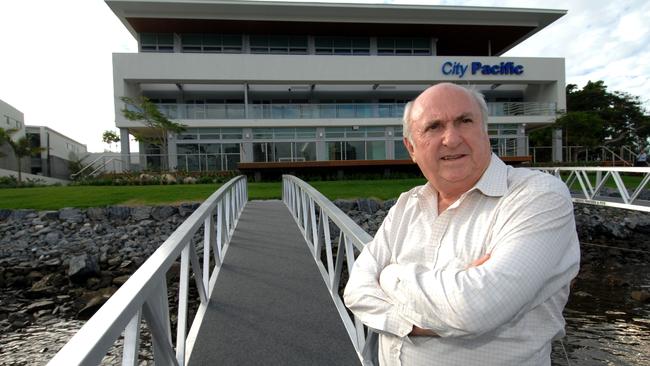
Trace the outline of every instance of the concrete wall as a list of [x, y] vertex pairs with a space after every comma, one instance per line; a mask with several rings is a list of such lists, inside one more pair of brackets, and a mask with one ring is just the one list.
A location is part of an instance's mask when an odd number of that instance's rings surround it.
[[[113, 54], [115, 97], [139, 95], [138, 83], [170, 83], [261, 84], [374, 84], [431, 84], [444, 81], [472, 84], [494, 84], [501, 83], [530, 85], [547, 84], [549, 90], [539, 95], [564, 106], [564, 59], [558, 58], [459, 57], [405, 56], [352, 56], [225, 54], [155, 53]], [[469, 70], [465, 73], [445, 73], [447, 63], [466, 65], [477, 62], [487, 65], [495, 65], [510, 61], [523, 67], [523, 74], [484, 75], [480, 73], [472, 74]], [[115, 102], [116, 123], [118, 127], [133, 127], [121, 114], [122, 102]]]

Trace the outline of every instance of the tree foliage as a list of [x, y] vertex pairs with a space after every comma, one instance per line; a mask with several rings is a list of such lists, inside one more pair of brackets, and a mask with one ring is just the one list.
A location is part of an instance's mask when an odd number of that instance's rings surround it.
[[120, 137], [113, 131], [109, 130], [105, 130], [102, 135], [102, 141], [108, 145], [109, 145], [109, 150], [111, 145], [111, 144], [115, 143], [116, 144], [120, 141]]
[[155, 104], [146, 97], [142, 96], [137, 98], [123, 97], [119, 98], [125, 103], [126, 107], [122, 109], [122, 113], [127, 120], [138, 121], [149, 128], [144, 132], [130, 131], [137, 140], [152, 145], [160, 151], [161, 159], [161, 169], [167, 170], [168, 154], [168, 141], [170, 134], [176, 134], [185, 130], [185, 126], [170, 120], [162, 113], [158, 109]]
[[639, 97], [623, 92], [609, 92], [603, 81], [589, 82], [580, 90], [574, 83], [566, 86], [568, 113], [556, 122], [557, 127], [564, 128], [568, 133], [568, 139], [567, 144], [589, 146], [605, 145], [611, 148], [616, 148], [624, 146], [633, 146], [638, 148], [646, 144], [650, 133], [650, 116], [646, 115]]
[[13, 140], [11, 137], [13, 134], [19, 131], [18, 129], [9, 129], [5, 130], [0, 127], [0, 144], [8, 143], [12, 150], [16, 158], [18, 166], [18, 185], [20, 185], [22, 181], [22, 159], [31, 155], [40, 153], [42, 151], [46, 148], [31, 146], [29, 139], [25, 135], [17, 140]]

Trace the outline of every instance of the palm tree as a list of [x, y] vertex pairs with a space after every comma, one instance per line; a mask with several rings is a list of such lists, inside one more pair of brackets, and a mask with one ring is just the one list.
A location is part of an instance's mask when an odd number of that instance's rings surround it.
[[9, 144], [9, 145], [13, 151], [18, 163], [18, 185], [21, 185], [22, 178], [21, 174], [22, 166], [22, 158], [30, 156], [39, 153], [45, 149], [41, 147], [35, 147], [31, 146], [29, 140], [26, 136], [22, 137], [15, 141], [10, 138], [14, 133], [18, 132], [18, 129], [9, 129], [5, 130], [0, 127], [0, 146], [5, 142]]

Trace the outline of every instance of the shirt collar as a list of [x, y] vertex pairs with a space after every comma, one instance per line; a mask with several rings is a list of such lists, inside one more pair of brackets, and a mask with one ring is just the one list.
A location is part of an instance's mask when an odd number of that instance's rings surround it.
[[470, 191], [475, 189], [481, 191], [484, 195], [497, 197], [502, 196], [507, 192], [507, 172], [508, 168], [504, 162], [493, 153], [491, 156], [490, 164], [482, 176], [476, 184]]

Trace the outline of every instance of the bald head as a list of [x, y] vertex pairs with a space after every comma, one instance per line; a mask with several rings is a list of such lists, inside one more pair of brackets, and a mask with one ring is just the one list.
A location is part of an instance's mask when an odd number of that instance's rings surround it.
[[476, 104], [481, 114], [481, 121], [486, 132], [487, 132], [487, 128], [488, 108], [483, 95], [479, 92], [472, 89], [468, 89], [452, 83], [440, 83], [425, 89], [417, 98], [406, 105], [403, 116], [403, 136], [413, 143], [411, 131], [411, 126], [413, 119], [417, 118], [423, 111], [422, 108], [427, 104], [426, 101], [432, 98], [435, 98], [442, 93], [448, 93], [461, 92], [467, 94]]

